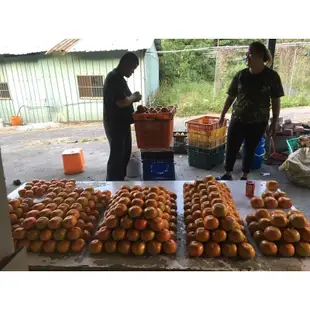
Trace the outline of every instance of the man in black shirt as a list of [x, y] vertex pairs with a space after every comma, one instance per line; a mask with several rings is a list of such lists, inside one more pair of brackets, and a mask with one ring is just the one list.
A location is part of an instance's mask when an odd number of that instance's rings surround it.
[[130, 160], [132, 144], [131, 135], [131, 124], [133, 123], [132, 114], [134, 112], [133, 103], [141, 101], [141, 95], [138, 91], [132, 94], [124, 77], [129, 78], [133, 73], [139, 64], [138, 58], [134, 53], [128, 52], [121, 58], [118, 66], [108, 74], [105, 80], [103, 89], [104, 103], [104, 124], [106, 135], [108, 139], [110, 147], [110, 154], [107, 166], [107, 181], [125, 181], [127, 166]]

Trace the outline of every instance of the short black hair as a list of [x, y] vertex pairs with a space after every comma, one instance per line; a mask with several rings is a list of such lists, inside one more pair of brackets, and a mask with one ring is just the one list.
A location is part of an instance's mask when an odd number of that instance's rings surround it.
[[257, 53], [261, 54], [263, 58], [263, 61], [266, 62], [270, 61], [271, 56], [270, 53], [264, 44], [258, 41], [255, 41], [250, 44], [249, 48], [251, 48]]
[[126, 52], [121, 58], [119, 64], [121, 65], [125, 63], [136, 64], [134, 65], [139, 65], [139, 61], [138, 57], [135, 53], [131, 52]]

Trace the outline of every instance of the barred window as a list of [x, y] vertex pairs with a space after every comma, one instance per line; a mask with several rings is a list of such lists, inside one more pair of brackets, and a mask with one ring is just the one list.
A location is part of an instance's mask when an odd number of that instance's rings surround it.
[[95, 75], [85, 75], [83, 76], [77, 76], [79, 94], [80, 99], [81, 98], [102, 98], [103, 96], [103, 76]]
[[0, 99], [11, 99], [10, 92], [8, 87], [8, 83], [0, 83]]

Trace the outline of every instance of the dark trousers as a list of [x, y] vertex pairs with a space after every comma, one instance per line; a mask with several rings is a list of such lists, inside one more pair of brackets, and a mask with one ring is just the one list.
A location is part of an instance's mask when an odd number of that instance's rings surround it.
[[228, 130], [227, 139], [227, 146], [226, 155], [225, 170], [228, 172], [232, 172], [236, 161], [236, 157], [240, 149], [244, 140], [244, 153], [242, 169], [244, 173], [248, 174], [254, 158], [255, 151], [261, 139], [265, 133], [267, 127], [267, 123], [247, 124], [235, 120], [231, 120]]
[[110, 153], [107, 165], [107, 174], [106, 181], [123, 181], [126, 176], [127, 166], [130, 160], [132, 148], [131, 130], [130, 125], [123, 128], [112, 128], [106, 124], [104, 124], [106, 135], [109, 142], [110, 149]]

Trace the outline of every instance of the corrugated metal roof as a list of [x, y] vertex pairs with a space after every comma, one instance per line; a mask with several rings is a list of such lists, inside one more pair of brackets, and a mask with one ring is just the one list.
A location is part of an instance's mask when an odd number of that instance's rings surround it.
[[54, 52], [66, 52], [70, 51], [70, 49], [80, 40], [78, 39], [65, 39], [63, 40], [51, 49], [45, 53], [48, 55]]
[[9, 40], [11, 41], [1, 40], [0, 49], [0, 55], [10, 54], [11, 55], [23, 55], [27, 54], [45, 52], [51, 48], [53, 45], [54, 47], [56, 43], [61, 41], [61, 39], [49, 38], [42, 38], [38, 39], [30, 38], [19, 39], [17, 40], [13, 38]]
[[26, 39], [17, 41], [12, 39], [10, 42], [1, 41], [0, 48], [0, 55], [10, 54], [11, 55], [21, 55], [44, 52], [50, 53], [55, 52], [84, 52], [107, 51], [125, 50], [134, 51], [144, 50], [151, 47], [155, 39], [145, 38], [113, 38], [115, 39], [107, 38], [100, 38], [73, 39], [58, 40], [56, 39], [48, 38], [32, 40]]
[[151, 47], [155, 39], [145, 38], [133, 39], [125, 38], [119, 39], [89, 38], [84, 39], [80, 39], [72, 48], [69, 52], [84, 52], [105, 51], [109, 51], [124, 50], [135, 51], [147, 49]]

